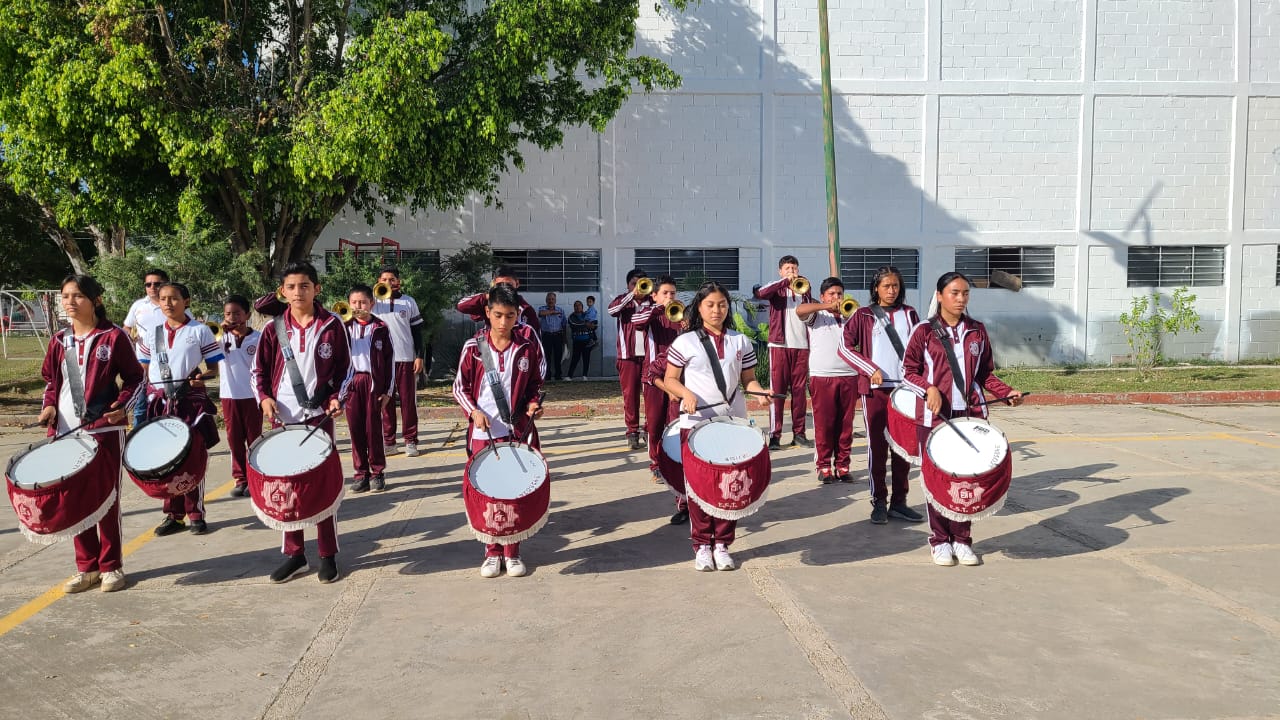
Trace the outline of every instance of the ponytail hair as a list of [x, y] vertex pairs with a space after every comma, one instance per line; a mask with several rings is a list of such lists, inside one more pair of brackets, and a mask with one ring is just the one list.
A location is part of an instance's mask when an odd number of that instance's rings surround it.
[[91, 276], [84, 274], [72, 274], [65, 277], [59, 287], [64, 289], [67, 284], [75, 284], [81, 293], [94, 302], [95, 314], [99, 322], [108, 320], [106, 308], [103, 302], [104, 288], [98, 281]]
[[962, 273], [955, 271], [950, 271], [940, 276], [936, 284], [936, 291], [931, 301], [926, 318], [930, 320], [937, 316], [940, 308], [939, 305], [938, 294], [942, 292], [944, 288], [956, 279], [962, 279], [971, 287], [972, 283], [967, 276]]
[[[700, 313], [700, 308], [703, 301], [712, 294], [719, 293], [725, 298], [726, 302], [730, 302], [730, 294], [727, 288], [719, 282], [713, 281], [707, 281], [697, 291], [687, 307], [688, 321], [688, 332], [695, 332], [703, 329], [704, 323]], [[727, 317], [726, 327], [729, 323]]]

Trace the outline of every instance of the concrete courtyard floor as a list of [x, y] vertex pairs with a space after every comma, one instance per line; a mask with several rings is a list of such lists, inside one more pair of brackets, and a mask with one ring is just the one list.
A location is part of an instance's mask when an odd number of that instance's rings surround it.
[[[0, 517], [0, 718], [1136, 718], [1257, 718], [1280, 713], [1280, 414], [1274, 405], [1019, 408], [994, 413], [1013, 446], [1015, 479], [1006, 509], [974, 527], [983, 567], [936, 567], [930, 562], [924, 524], [871, 525], [864, 471], [853, 485], [819, 486], [808, 450], [775, 453], [771, 499], [761, 512], [740, 523], [736, 572], [696, 573], [685, 527], [670, 527], [671, 496], [649, 480], [643, 453], [626, 451], [617, 420], [547, 420], [541, 428], [554, 479], [550, 523], [522, 548], [533, 572], [523, 579], [478, 577], [483, 551], [466, 526], [459, 487], [464, 455], [458, 443], [444, 445], [454, 422], [425, 424], [422, 458], [391, 457], [387, 493], [349, 496], [339, 512], [341, 581], [321, 586], [312, 571], [280, 587], [266, 578], [280, 560], [280, 536], [257, 522], [246, 499], [232, 498], [225, 444], [213, 453], [208, 486], [209, 535], [154, 538], [160, 505], [124, 481], [127, 591], [62, 596], [59, 585], [75, 570], [69, 542], [44, 548], [25, 542], [10, 510]], [[0, 461], [38, 437], [34, 431], [0, 431]], [[912, 504], [924, 509], [913, 471]]]

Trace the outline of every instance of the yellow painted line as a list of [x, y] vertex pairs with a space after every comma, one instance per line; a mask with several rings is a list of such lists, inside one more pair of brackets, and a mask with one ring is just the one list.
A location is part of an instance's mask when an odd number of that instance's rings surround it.
[[[67, 579], [0, 619], [0, 638], [66, 595], [61, 586], [73, 576], [69, 575]], [[155, 538], [154, 529], [150, 529], [126, 543], [122, 549], [122, 559], [126, 558]], [[205, 495], [205, 503], [215, 500], [228, 493], [234, 486], [234, 479]]]
[[1280, 449], [1280, 445], [1253, 440], [1228, 433], [1220, 433], [1219, 436], [1222, 439], [1273, 449]]

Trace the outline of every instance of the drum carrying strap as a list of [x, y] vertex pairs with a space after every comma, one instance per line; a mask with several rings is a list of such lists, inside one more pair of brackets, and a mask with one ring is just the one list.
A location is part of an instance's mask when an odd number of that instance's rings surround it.
[[154, 335], [153, 354], [154, 361], [158, 363], [161, 371], [162, 389], [165, 396], [171, 399], [179, 395], [181, 390], [185, 390], [185, 384], [172, 383], [172, 372], [168, 362], [169, 357], [167, 341], [165, 337], [165, 324], [163, 322], [155, 327]]
[[736, 385], [732, 397], [728, 394], [726, 379], [723, 373], [723, 369], [719, 360], [719, 356], [712, 341], [704, 330], [698, 330], [698, 336], [708, 356], [714, 378], [727, 407], [732, 406], [733, 399], [736, 398], [738, 389]]
[[890, 342], [897, 353], [900, 362], [905, 358], [905, 349], [895, 327], [889, 317], [882, 308], [877, 304], [871, 304], [871, 311], [880, 322], [884, 323], [885, 330]]
[[[274, 319], [273, 324], [295, 397], [303, 409], [312, 410], [319, 408], [319, 403], [307, 391], [305, 382], [300, 371], [285, 328], [285, 318], [282, 313]], [[320, 394], [321, 387], [317, 387], [317, 398]]]
[[514, 431], [511, 408], [503, 386], [501, 376], [496, 368], [496, 364], [489, 346], [489, 340], [485, 332], [481, 337], [477, 338], [477, 344], [485, 371], [485, 377], [495, 401], [502, 422]]
[[[969, 395], [971, 383], [966, 379], [954, 351], [954, 347], [948, 329], [935, 317], [930, 323], [935, 335], [943, 345], [953, 377], [953, 381], [956, 386], [961, 388], [964, 405], [967, 413], [969, 406]], [[965, 384], [961, 385], [962, 380]]]
[[[75, 350], [74, 346], [77, 341], [68, 329], [68, 338], [71, 344], [64, 344], [64, 354], [63, 371], [71, 396], [74, 409], [78, 419], [84, 420], [86, 410], [85, 389], [77, 360], [72, 358], [72, 354]], [[88, 345], [92, 335], [83, 341]]]

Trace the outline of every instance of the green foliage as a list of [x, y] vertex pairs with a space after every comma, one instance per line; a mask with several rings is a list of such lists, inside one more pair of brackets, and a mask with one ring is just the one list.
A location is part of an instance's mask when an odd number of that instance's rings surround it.
[[473, 193], [494, 203], [502, 174], [523, 167], [523, 152], [560, 146], [565, 127], [586, 125], [600, 132], [635, 89], [673, 88], [680, 78], [657, 59], [633, 55], [639, 0], [508, 0], [407, 3], [400, 0], [306, 3], [304, 13], [293, 0], [244, 0], [234, 3], [174, 0], [161, 6], [139, 0], [6, 0], [0, 4], [0, 144], [4, 175], [20, 190], [55, 208], [62, 226], [167, 227], [178, 205], [193, 202], [217, 221], [237, 257], [259, 251], [263, 277], [273, 276], [288, 262], [310, 257], [316, 239], [337, 213], [350, 206], [368, 218], [456, 206]]
[[[17, 288], [54, 288], [72, 269], [68, 259], [46, 235], [40, 225], [39, 209], [31, 199], [16, 193], [8, 184], [0, 183], [0, 287]], [[92, 243], [86, 242], [81, 249], [87, 255], [92, 251]]]
[[198, 318], [221, 319], [222, 299], [229, 294], [242, 294], [251, 300], [269, 291], [270, 286], [257, 271], [264, 257], [257, 250], [234, 255], [222, 229], [186, 226], [177, 231], [135, 241], [123, 256], [100, 256], [93, 261], [92, 273], [104, 286], [109, 317], [117, 323], [122, 322], [132, 302], [143, 296], [142, 276], [147, 269], [160, 268], [168, 272], [172, 280], [187, 285], [192, 295], [190, 311]]
[[1129, 312], [1121, 313], [1119, 320], [1131, 351], [1132, 361], [1140, 376], [1145, 377], [1162, 358], [1160, 345], [1162, 336], [1166, 334], [1175, 336], [1182, 331], [1201, 332], [1200, 318], [1194, 307], [1196, 296], [1185, 287], [1174, 289], [1169, 309], [1162, 306], [1158, 295], [1138, 295], [1133, 298]]

